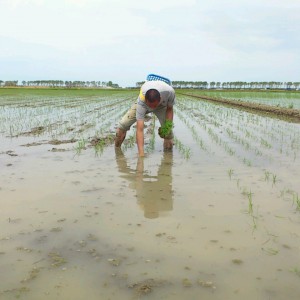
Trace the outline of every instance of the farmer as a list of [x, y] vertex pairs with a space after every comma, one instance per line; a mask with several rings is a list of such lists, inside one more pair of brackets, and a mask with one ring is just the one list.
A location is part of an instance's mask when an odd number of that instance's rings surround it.
[[156, 115], [159, 120], [161, 126], [158, 131], [160, 137], [164, 139], [164, 150], [171, 150], [173, 146], [173, 134], [172, 130], [173, 124], [173, 106], [175, 102], [175, 91], [170, 85], [163, 81], [157, 80], [155, 81], [146, 81], [142, 86], [137, 100], [119, 122], [119, 124], [116, 132], [115, 145], [116, 147], [120, 147], [126, 136], [126, 133], [135, 122], [137, 122], [136, 129], [136, 138], [138, 149], [138, 153], [140, 157], [144, 157], [144, 123], [145, 115], [152, 112]]

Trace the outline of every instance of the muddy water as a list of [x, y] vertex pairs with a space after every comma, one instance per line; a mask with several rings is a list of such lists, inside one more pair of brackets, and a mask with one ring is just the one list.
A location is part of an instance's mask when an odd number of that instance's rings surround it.
[[[191, 156], [187, 160], [177, 147], [172, 153], [162, 151], [162, 141], [156, 136], [155, 149], [143, 159], [138, 159], [135, 147], [116, 151], [113, 146], [107, 146], [101, 155], [97, 156], [91, 147], [77, 155], [72, 144], [56, 146], [65, 152], [52, 152], [53, 145], [45, 144], [29, 147], [19, 146], [29, 142], [27, 138], [1, 138], [0, 201], [0, 299], [137, 299], [242, 299], [299, 299], [300, 253], [300, 215], [288, 190], [299, 193], [299, 160], [288, 156], [281, 156], [282, 160], [264, 160], [264, 166], [261, 162], [247, 167], [239, 157], [245, 156], [231, 156], [202, 132], [202, 136], [210, 147], [208, 152], [199, 147], [182, 120], [176, 117], [175, 136], [191, 148]], [[271, 178], [266, 179], [265, 169], [278, 176], [278, 181], [272, 182]], [[253, 209], [249, 210], [249, 197], [252, 197]]]

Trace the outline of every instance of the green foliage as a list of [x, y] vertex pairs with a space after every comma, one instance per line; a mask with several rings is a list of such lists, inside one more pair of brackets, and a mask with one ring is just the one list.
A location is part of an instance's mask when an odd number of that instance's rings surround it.
[[83, 149], [86, 149], [86, 141], [83, 139], [81, 139], [81, 141], [80, 139], [74, 149], [75, 150], [77, 155], [80, 155]]
[[185, 159], [189, 159], [191, 155], [191, 149], [187, 146], [184, 145], [180, 140], [175, 137], [174, 138], [175, 145], [176, 147], [183, 156]]
[[296, 267], [293, 268], [289, 270], [294, 273], [298, 276], [300, 277], [300, 269]]
[[296, 193], [294, 193], [293, 196], [293, 202], [296, 204], [297, 210], [300, 210], [300, 198], [298, 194]]
[[173, 128], [173, 121], [169, 120], [166, 120], [164, 125], [163, 126], [159, 128], [159, 135], [163, 138], [167, 137], [171, 132]]
[[231, 180], [233, 173], [233, 169], [230, 169], [226, 172], [228, 172], [228, 175]]

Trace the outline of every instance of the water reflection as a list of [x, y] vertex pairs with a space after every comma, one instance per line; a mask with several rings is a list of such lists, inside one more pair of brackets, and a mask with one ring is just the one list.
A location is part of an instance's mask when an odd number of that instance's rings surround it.
[[173, 157], [173, 152], [164, 152], [159, 165], [157, 173], [157, 176], [149, 175], [147, 171], [144, 168], [145, 158], [138, 158], [135, 170], [129, 167], [126, 157], [119, 147], [116, 151], [116, 160], [119, 171], [122, 177], [129, 181], [129, 187], [136, 191], [137, 203], [143, 209], [145, 218], [157, 218], [164, 212], [171, 211], [173, 207], [172, 173]]

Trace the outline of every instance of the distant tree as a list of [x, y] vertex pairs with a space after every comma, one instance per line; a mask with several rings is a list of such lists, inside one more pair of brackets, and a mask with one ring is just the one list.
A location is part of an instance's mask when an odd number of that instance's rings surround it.
[[300, 85], [300, 82], [293, 82], [294, 87], [297, 89], [299, 89]]
[[17, 86], [18, 84], [18, 80], [14, 81], [6, 81], [4, 82], [4, 86]]

